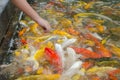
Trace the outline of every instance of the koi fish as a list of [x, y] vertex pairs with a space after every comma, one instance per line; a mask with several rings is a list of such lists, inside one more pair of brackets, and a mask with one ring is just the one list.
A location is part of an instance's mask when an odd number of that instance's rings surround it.
[[42, 49], [38, 50], [37, 50], [34, 56], [34, 57], [36, 60], [40, 60], [44, 55], [44, 50]]
[[95, 63], [95, 65], [102, 66], [108, 66], [115, 67], [119, 67], [120, 66], [119, 61], [115, 60], [111, 60], [109, 61], [99, 61]]
[[61, 75], [61, 79], [59, 80], [70, 80], [72, 76], [76, 74], [76, 73], [80, 71], [78, 70], [82, 67], [81, 64], [82, 66], [82, 61], [76, 61], [72, 66]]
[[72, 47], [75, 51], [76, 53], [81, 54], [87, 58], [101, 58], [101, 55], [92, 51], [89, 50], [85, 48], [82, 48]]
[[96, 26], [96, 27], [100, 33], [103, 33], [105, 29], [103, 25], [99, 24], [97, 25]]
[[101, 54], [102, 57], [111, 57], [112, 56], [109, 50], [106, 49], [103, 44], [100, 43], [99, 40], [90, 34], [86, 34], [85, 36], [86, 38], [91, 40], [94, 41], [96, 46], [95, 45], [95, 50], [100, 54]]
[[120, 74], [120, 69], [115, 69], [117, 70], [113, 70], [109, 72], [108, 71], [109, 77], [109, 79], [112, 80], [120, 80], [114, 75]]
[[68, 39], [62, 43], [62, 48], [64, 48], [68, 46], [69, 46], [77, 41], [77, 39], [73, 38], [69, 39]]
[[64, 31], [59, 30], [55, 30], [54, 29], [53, 34], [55, 34], [63, 36], [67, 36], [69, 38], [73, 37], [68, 33]]
[[51, 48], [47, 48], [46, 46], [45, 51], [44, 49], [46, 59], [50, 62], [50, 64], [54, 66], [58, 71], [59, 72], [61, 73], [61, 69], [62, 65], [60, 57], [58, 54], [59, 53], [57, 53], [53, 50]]
[[[94, 22], [94, 20], [89, 21], [89, 24], [85, 27], [88, 28], [88, 30], [92, 31], [92, 32], [103, 33], [105, 31], [105, 26], [102, 25], [103, 25], [97, 22]], [[90, 25], [93, 24], [93, 25]], [[94, 25], [94, 26], [93, 26]]]
[[63, 18], [60, 22], [61, 25], [65, 27], [69, 27], [73, 24], [72, 23], [69, 19]]
[[89, 61], [85, 61], [84, 63], [83, 61], [82, 67], [85, 69], [87, 69], [91, 67], [92, 65], [93, 67], [93, 63]]
[[45, 43], [49, 41], [53, 41], [58, 40], [59, 36], [56, 35], [54, 36], [49, 37], [46, 41], [45, 39], [44, 43]]
[[20, 31], [19, 31], [18, 35], [21, 36], [27, 31], [27, 28], [24, 28]]
[[[39, 68], [39, 64], [38, 61], [36, 61], [34, 57], [30, 56], [32, 57], [29, 57], [26, 61], [27, 66], [31, 66], [32, 70], [35, 71]], [[30, 63], [31, 63], [31, 64], [30, 65]]]
[[62, 63], [62, 64], [63, 69], [65, 65], [65, 54], [64, 56], [65, 53], [61, 45], [59, 44], [55, 44], [55, 49], [59, 56], [60, 56]]
[[26, 43], [27, 45], [27, 40], [24, 38], [23, 37], [20, 41], [21, 43], [25, 45]]
[[119, 33], [120, 35], [120, 26], [116, 27], [114, 27], [109, 29], [112, 34], [116, 36], [120, 37]]
[[102, 37], [96, 33], [92, 33], [93, 37], [94, 35], [96, 39], [102, 40]]
[[110, 48], [110, 51], [115, 55], [119, 57], [120, 57], [120, 48], [116, 47], [118, 46], [113, 45], [109, 44], [111, 45], [108, 44]]
[[92, 80], [102, 80], [97, 76], [93, 77], [92, 76]]
[[47, 75], [49, 74], [45, 75], [46, 74], [42, 75], [33, 75], [21, 77], [15, 80], [32, 80], [30, 79], [35, 80], [56, 80], [60, 78], [60, 74], [53, 74]]
[[102, 39], [101, 43], [104, 45], [110, 37], [110, 35], [108, 36], [103, 39]]
[[66, 69], [70, 68], [70, 67], [74, 62], [75, 64], [75, 60], [76, 62], [78, 58], [77, 59], [76, 52], [74, 51], [75, 50], [69, 47], [67, 47], [67, 54], [65, 55], [67, 55], [65, 63], [65, 68], [68, 68]]
[[85, 8], [86, 10], [91, 8], [94, 3], [95, 2], [90, 2], [88, 3], [84, 6], [84, 10]]
[[86, 45], [90, 46], [94, 46], [95, 44], [93, 41], [89, 40], [85, 40], [82, 42]]
[[95, 75], [95, 74], [100, 77], [105, 76], [105, 74], [109, 74], [107, 73], [114, 70], [116, 70], [116, 68], [110, 67], [100, 67], [94, 66], [96, 67], [93, 67], [87, 70], [86, 73], [88, 75]]
[[68, 28], [68, 33], [72, 34], [73, 35], [79, 35], [80, 33], [74, 29], [72, 28]]
[[49, 38], [50, 37], [52, 36], [50, 35], [43, 35], [45, 36], [41, 36], [35, 37], [27, 36], [28, 39], [31, 39], [35, 41], [33, 42], [42, 42]]
[[40, 26], [36, 23], [32, 23], [34, 24], [31, 24], [30, 29], [30, 31], [34, 33], [35, 34], [40, 34], [42, 33], [38, 30], [38, 26]]
[[92, 13], [81, 13], [74, 15], [75, 22], [76, 21], [78, 21], [78, 18], [81, 17], [82, 17], [95, 16], [100, 17], [104, 19], [109, 20], [111, 22], [112, 22], [114, 21], [110, 18], [106, 16], [100, 14]]
[[86, 5], [87, 5], [87, 3], [83, 1], [78, 1], [78, 6], [76, 7], [82, 7]]

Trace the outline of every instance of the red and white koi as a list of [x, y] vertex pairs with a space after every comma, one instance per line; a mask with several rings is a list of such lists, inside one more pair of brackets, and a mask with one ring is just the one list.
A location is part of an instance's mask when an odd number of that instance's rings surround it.
[[55, 69], [58, 73], [61, 73], [62, 69], [62, 65], [60, 57], [58, 54], [59, 53], [57, 53], [53, 50], [51, 48], [47, 48], [47, 46], [44, 51], [45, 52], [45, 56], [48, 61]]

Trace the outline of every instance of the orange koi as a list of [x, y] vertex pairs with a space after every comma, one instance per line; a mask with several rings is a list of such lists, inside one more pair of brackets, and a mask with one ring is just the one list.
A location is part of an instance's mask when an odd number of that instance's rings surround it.
[[68, 28], [68, 32], [71, 34], [75, 35], [79, 35], [80, 33], [74, 29], [72, 28]]
[[23, 38], [19, 41], [23, 44], [27, 44], [27, 42], [25, 38]]
[[100, 80], [100, 78], [96, 76], [91, 78], [93, 79], [91, 80]]
[[92, 65], [93, 67], [93, 63], [89, 61], [87, 61], [83, 63], [82, 66], [84, 69], [87, 69], [91, 67]]
[[96, 27], [99, 32], [102, 33], [104, 32], [104, 26], [103, 26], [99, 24], [97, 24]]
[[117, 70], [113, 70], [109, 72], [109, 74], [114, 75], [120, 73], [120, 69], [115, 69]]
[[109, 80], [118, 80], [117, 77], [116, 77], [113, 75], [109, 75]]
[[87, 58], [101, 58], [101, 55], [91, 51], [87, 49], [83, 48], [72, 47], [75, 51], [77, 53], [81, 54]]
[[116, 70], [111, 71], [108, 73], [109, 75], [110, 80], [118, 80], [116, 76], [114, 75], [119, 74], [120, 74], [120, 69], [116, 69]]
[[91, 40], [94, 41], [96, 46], [95, 45], [95, 50], [103, 56], [101, 57], [111, 57], [112, 56], [109, 50], [106, 49], [103, 44], [101, 44], [99, 40], [90, 34], [88, 33], [89, 34], [85, 35], [86, 38]]
[[61, 73], [62, 64], [60, 58], [60, 57], [55, 51], [50, 48], [47, 48], [46, 46], [45, 51], [45, 55], [46, 59], [50, 62], [51, 66], [52, 64], [58, 72]]
[[18, 35], [21, 36], [26, 32], [26, 28], [24, 28], [20, 31], [19, 31]]
[[47, 4], [50, 5], [56, 5], [61, 8], [65, 8], [65, 7], [60, 1], [56, 2], [55, 1], [51, 1]]

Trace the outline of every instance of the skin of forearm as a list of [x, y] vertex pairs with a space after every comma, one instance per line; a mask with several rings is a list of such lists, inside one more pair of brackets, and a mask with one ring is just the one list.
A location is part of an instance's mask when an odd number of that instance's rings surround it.
[[42, 19], [38, 14], [29, 4], [26, 0], [11, 0], [14, 5], [15, 5], [25, 13], [29, 16], [35, 21], [39, 23], [40, 20]]

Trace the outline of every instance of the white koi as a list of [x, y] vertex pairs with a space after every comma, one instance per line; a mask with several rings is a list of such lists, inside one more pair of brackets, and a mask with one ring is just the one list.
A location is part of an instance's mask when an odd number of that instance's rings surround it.
[[72, 44], [78, 40], [74, 38], [70, 39], [69, 39], [63, 42], [62, 44], [62, 48], [66, 48], [66, 47], [71, 45]]

